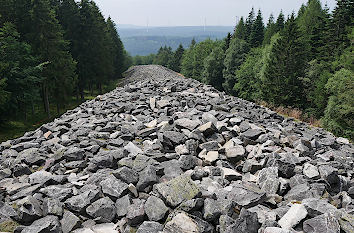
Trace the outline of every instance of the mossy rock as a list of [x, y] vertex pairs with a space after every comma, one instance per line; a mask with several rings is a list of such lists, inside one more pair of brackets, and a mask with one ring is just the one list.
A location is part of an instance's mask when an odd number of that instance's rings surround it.
[[18, 223], [12, 220], [5, 220], [4, 222], [0, 223], [0, 232], [14, 232], [14, 231], [19, 225]]

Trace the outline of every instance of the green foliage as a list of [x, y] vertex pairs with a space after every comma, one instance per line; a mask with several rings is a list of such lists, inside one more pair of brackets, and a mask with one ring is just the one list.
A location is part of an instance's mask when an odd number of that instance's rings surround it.
[[240, 39], [245, 40], [247, 39], [246, 32], [246, 26], [244, 20], [244, 19], [242, 16], [236, 27], [235, 28], [234, 33], [232, 38], [236, 38]]
[[248, 100], [252, 100], [254, 101], [259, 99], [260, 83], [260, 73], [262, 66], [262, 60], [263, 52], [262, 48], [253, 48], [247, 56], [245, 60], [240, 67], [236, 72], [235, 77], [236, 75], [236, 80], [235, 84], [233, 88], [237, 96], [244, 99]]
[[303, 88], [301, 79], [304, 75], [304, 71], [306, 62], [306, 55], [304, 52], [305, 45], [302, 39], [298, 27], [295, 22], [295, 17], [293, 13], [292, 15], [287, 21], [283, 31], [281, 31], [281, 38], [277, 40], [276, 44], [273, 47], [271, 53], [271, 58], [266, 63], [264, 76], [262, 79], [262, 93], [264, 100], [276, 105], [291, 106], [300, 107], [304, 105], [304, 100], [302, 92]]
[[328, 81], [326, 88], [330, 95], [328, 103], [323, 120], [324, 127], [336, 134], [346, 136], [354, 140], [354, 117], [353, 119], [354, 111], [354, 78], [354, 72], [343, 68], [335, 73]]
[[153, 63], [156, 64], [161, 65], [167, 67], [168, 67], [169, 63], [173, 56], [172, 48], [170, 47], [168, 47], [164, 46], [166, 47], [161, 47], [158, 52], [155, 58]]
[[181, 63], [184, 51], [182, 44], [180, 44], [176, 51], [174, 53], [169, 62], [169, 63], [168, 67], [173, 70], [177, 72], [180, 72], [181, 70]]
[[[9, 23], [5, 23], [3, 27], [0, 28], [0, 106], [2, 114], [6, 112], [6, 116], [10, 115], [9, 113], [16, 113], [20, 111], [26, 111], [26, 107], [31, 105], [38, 97], [38, 90], [36, 86], [42, 81], [38, 74], [41, 68], [36, 66], [36, 62], [34, 58], [31, 54], [31, 50], [29, 45], [23, 42], [20, 42], [20, 37], [13, 24]], [[4, 115], [0, 114], [0, 120], [5, 117]]]
[[236, 72], [241, 65], [244, 61], [246, 57], [249, 50], [249, 47], [246, 41], [238, 39], [239, 38], [236, 38], [232, 39], [229, 47], [227, 50], [225, 55], [224, 66], [223, 74], [225, 81], [223, 84], [223, 88], [227, 93], [231, 94], [235, 94], [233, 88], [236, 82]]
[[204, 61], [204, 68], [202, 76], [203, 76], [203, 82], [204, 82], [213, 86], [218, 90], [222, 90], [222, 83], [224, 82], [223, 75], [223, 71], [224, 67], [223, 63], [224, 59], [224, 49], [223, 51], [224, 44], [215, 47], [212, 51], [206, 58]]
[[277, 32], [276, 29], [276, 25], [274, 21], [274, 16], [271, 14], [268, 21], [265, 32], [263, 43], [263, 45], [265, 45], [269, 44], [272, 36]]
[[264, 27], [262, 14], [260, 10], [259, 9], [258, 14], [252, 26], [252, 28], [249, 40], [251, 47], [257, 47], [261, 45], [262, 45], [264, 38], [264, 32], [265, 28]]
[[182, 59], [182, 66], [181, 70], [182, 74], [188, 77], [191, 77], [200, 81], [202, 81], [202, 74], [204, 66], [204, 60], [212, 51], [214, 47], [218, 45], [219, 42], [213, 41], [209, 39], [199, 43], [194, 46], [192, 46], [188, 49], [185, 52]]

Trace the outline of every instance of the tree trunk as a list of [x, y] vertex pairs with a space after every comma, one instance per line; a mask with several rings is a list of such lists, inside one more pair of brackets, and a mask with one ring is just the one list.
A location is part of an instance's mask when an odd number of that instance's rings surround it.
[[44, 101], [45, 111], [47, 114], [48, 118], [52, 117], [50, 116], [49, 101], [49, 96], [48, 89], [46, 83], [43, 83], [43, 93]]
[[84, 94], [83, 89], [84, 88], [80, 87], [80, 91], [81, 101], [84, 102]]
[[101, 82], [99, 85], [99, 90], [101, 96], [103, 93], [102, 86]]

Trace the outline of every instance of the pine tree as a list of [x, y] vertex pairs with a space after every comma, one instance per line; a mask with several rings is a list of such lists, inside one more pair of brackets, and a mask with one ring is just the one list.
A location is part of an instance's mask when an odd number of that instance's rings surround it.
[[184, 51], [184, 53], [182, 57], [181, 66], [181, 72], [184, 76], [188, 77], [192, 77], [193, 73], [193, 65], [195, 50], [195, 45], [192, 43], [190, 47]]
[[175, 52], [174, 52], [173, 56], [170, 61], [170, 65], [169, 63], [168, 67], [176, 72], [181, 72], [181, 64], [182, 58], [184, 51], [184, 49], [181, 43]]
[[251, 47], [257, 47], [261, 45], [262, 45], [264, 37], [264, 27], [262, 14], [260, 10], [259, 9], [256, 19], [253, 24], [252, 29], [250, 36], [249, 42]]
[[304, 76], [306, 60], [306, 54], [304, 50], [305, 45], [301, 37], [300, 32], [296, 23], [294, 13], [293, 13], [286, 23], [284, 28], [281, 32], [281, 37], [273, 47], [271, 52], [271, 56], [268, 60], [266, 64], [264, 76], [262, 82], [262, 92], [264, 100], [276, 105], [301, 107], [305, 103], [304, 97], [302, 92], [303, 90], [301, 79]]
[[52, 93], [57, 105], [57, 112], [66, 103], [67, 99], [71, 92], [75, 83], [75, 63], [67, 49], [68, 47], [68, 42], [63, 39], [63, 34], [62, 29], [55, 16], [55, 12], [50, 8], [50, 4], [48, 0], [33, 0], [32, 13], [32, 27], [30, 36], [31, 44], [34, 50], [39, 56], [41, 62], [47, 62], [49, 63], [42, 72], [44, 79], [42, 83], [42, 95], [45, 111], [50, 118], [50, 96]]
[[207, 39], [207, 40], [201, 42], [196, 45], [193, 50], [194, 50], [193, 62], [192, 65], [193, 65], [193, 69], [192, 78], [202, 81], [202, 75], [204, 64], [204, 59], [211, 53], [213, 49], [217, 44], [219, 42], [212, 41], [211, 39]]
[[223, 90], [222, 85], [224, 81], [223, 76], [223, 71], [224, 67], [223, 63], [224, 57], [224, 51], [223, 47], [225, 47], [223, 43], [220, 45], [215, 47], [212, 51], [206, 58], [204, 61], [203, 80], [204, 83], [211, 85], [220, 91]]
[[229, 47], [225, 54], [224, 65], [223, 76], [225, 80], [223, 84], [223, 88], [227, 93], [231, 94], [235, 94], [233, 88], [235, 84], [236, 80], [236, 78], [235, 74], [238, 69], [245, 59], [249, 50], [249, 47], [246, 41], [238, 39], [239, 38], [236, 38], [232, 39]]
[[154, 60], [154, 64], [163, 65], [161, 66], [168, 67], [171, 60], [172, 60], [173, 56], [172, 48], [171, 47], [163, 46], [165, 47], [160, 47], [160, 48]]

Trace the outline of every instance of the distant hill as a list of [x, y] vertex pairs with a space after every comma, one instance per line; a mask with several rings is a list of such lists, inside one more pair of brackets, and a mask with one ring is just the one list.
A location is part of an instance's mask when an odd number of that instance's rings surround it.
[[201, 26], [190, 26], [168, 27], [156, 27], [146, 28], [138, 26], [128, 25], [119, 25], [118, 30], [121, 38], [127, 51], [133, 56], [138, 55], [147, 55], [152, 53], [156, 53], [161, 46], [170, 46], [174, 49], [176, 49], [180, 43], [187, 48], [194, 37], [197, 42], [202, 41], [208, 38], [215, 39], [222, 39], [228, 34], [226, 33], [234, 31], [232, 26], [209, 26], [205, 27]]

